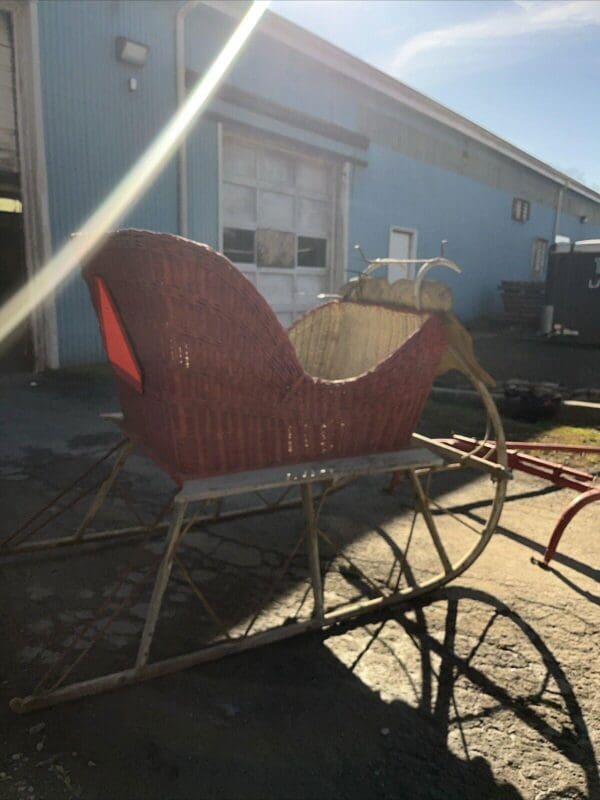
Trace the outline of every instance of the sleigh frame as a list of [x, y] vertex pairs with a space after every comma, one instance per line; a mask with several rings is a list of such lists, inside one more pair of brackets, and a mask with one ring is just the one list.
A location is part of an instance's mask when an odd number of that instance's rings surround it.
[[[100, 618], [75, 631], [64, 658], [47, 672], [31, 694], [11, 700], [11, 708], [20, 714], [154, 678], [312, 631], [328, 629], [345, 620], [432, 592], [462, 574], [484, 550], [498, 522], [509, 476], [501, 421], [486, 386], [459, 351], [451, 354], [480, 395], [487, 419], [486, 440], [493, 435], [496, 462], [480, 457], [481, 444], [467, 452], [442, 441], [415, 434], [400, 448], [358, 454], [316, 458], [254, 469], [188, 477], [178, 468], [167, 469], [180, 485], [152, 524], [96, 531], [90, 529], [112, 491], [131, 453], [140, 447], [139, 435], [122, 414], [106, 414], [106, 419], [120, 428], [126, 438], [112, 451], [113, 465], [99, 486], [87, 511], [73, 536], [35, 540], [25, 528], [2, 543], [2, 550], [13, 555], [54, 548], [126, 539], [133, 536], [158, 536], [166, 528], [162, 549], [153, 574], [151, 595], [133, 663], [129, 668], [84, 680], [70, 682], [78, 666], [128, 605], [119, 601], [119, 584], [115, 590], [114, 606], [107, 621]], [[179, 557], [186, 535], [208, 524], [227, 523], [261, 513], [273, 513], [297, 507], [303, 511], [299, 534], [264, 596], [263, 607], [271, 601], [296, 555], [304, 548], [306, 556], [305, 585], [312, 600], [308, 611], [300, 607], [298, 615], [260, 632], [253, 631], [260, 609], [234, 630], [229, 628]], [[414, 518], [404, 544], [368, 542], [347, 547], [343, 531], [324, 530], [320, 521], [322, 508], [332, 494], [357, 481], [362, 488], [365, 479], [383, 475], [393, 476], [391, 487], [401, 484], [410, 492]], [[152, 660], [152, 651], [165, 595], [175, 565], [182, 572], [190, 590], [218, 631], [205, 646], [173, 656]], [[431, 487], [432, 478], [470, 469], [486, 486], [485, 512], [476, 528], [467, 522], [471, 539], [458, 552], [456, 532], [442, 533], [446, 522], [455, 527], [459, 514], [443, 507]], [[350, 567], [360, 596], [340, 601], [339, 582], [335, 583], [335, 603], [328, 599], [327, 583], [341, 562]], [[125, 376], [125, 398], [137, 402], [142, 374], [136, 371], [136, 354], [124, 344], [118, 354]], [[418, 578], [410, 570], [410, 550], [417, 516], [421, 527], [421, 544], [428, 549], [427, 566]], [[365, 554], [390, 555], [392, 568], [377, 566], [375, 577], [364, 570]], [[255, 497], [259, 503], [226, 510], [227, 501], [242, 495]], [[193, 454], [199, 443], [183, 441], [182, 452]]]

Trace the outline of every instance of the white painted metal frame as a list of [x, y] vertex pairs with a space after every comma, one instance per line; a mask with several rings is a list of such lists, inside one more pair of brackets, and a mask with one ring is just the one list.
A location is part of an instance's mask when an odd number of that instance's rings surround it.
[[[510, 473], [507, 467], [505, 440], [501, 420], [486, 387], [463, 365], [483, 403], [496, 444], [496, 463], [480, 458], [476, 448], [471, 454], [415, 433], [412, 446], [398, 452], [260, 470], [186, 482], [174, 499], [173, 510], [134, 667], [129, 669], [69, 685], [64, 685], [72, 670], [98, 639], [97, 635], [50, 686], [36, 690], [30, 696], [13, 698], [10, 707], [16, 712], [27, 712], [156, 677], [331, 625], [386, 606], [433, 591], [459, 575], [474, 562], [486, 546], [498, 522]], [[189, 504], [218, 502], [213, 521], [289, 507], [294, 503], [284, 500], [292, 487], [300, 487], [304, 517], [304, 531], [292, 552], [292, 558], [302, 541], [307, 542], [310, 584], [313, 595], [313, 609], [311, 617], [284, 624], [256, 634], [250, 634], [251, 624], [239, 638], [218, 642], [193, 652], [152, 663], [148, 659], [165, 591], [173, 565], [177, 561], [177, 550], [188, 530], [205, 518], [195, 514], [185, 518]], [[335, 545], [318, 526], [319, 511], [326, 494], [359, 477], [390, 472], [407, 476], [443, 568], [442, 572], [405, 591], [400, 591], [398, 582], [392, 593], [348, 603], [325, 612], [319, 546], [319, 538]], [[467, 465], [491, 477], [494, 488], [490, 511], [475, 545], [455, 563], [451, 563], [439, 534], [420, 475], [450, 468], [461, 468]], [[117, 453], [116, 462], [108, 476], [100, 486], [89, 510], [74, 536], [40, 543], [38, 549], [152, 532], [161, 527], [162, 511], [153, 526], [85, 534], [85, 530], [103, 503], [131, 449], [130, 443], [126, 440], [113, 450]], [[221, 503], [224, 498], [247, 493], [258, 494], [263, 504], [261, 509], [247, 509], [220, 516]], [[279, 487], [285, 490], [274, 503], [267, 502], [260, 492]], [[188, 582], [211, 616], [215, 616], [203, 595], [184, 569]], [[313, 484], [321, 484], [323, 488], [317, 504], [312, 492]], [[106, 415], [119, 426], [122, 421], [122, 415]], [[278, 584], [280, 573], [274, 581], [272, 589]], [[23, 550], [22, 544], [11, 551]], [[123, 609], [122, 604], [111, 619]]]
[[[52, 684], [50, 689], [24, 697], [12, 698], [10, 705], [12, 710], [21, 713], [51, 706], [163, 675], [239, 652], [331, 625], [339, 621], [392, 603], [400, 599], [399, 595], [385, 596], [356, 603], [325, 613], [319, 548], [318, 507], [313, 496], [313, 485], [318, 484], [329, 486], [364, 476], [399, 471], [413, 473], [417, 470], [442, 466], [443, 459], [426, 447], [415, 445], [401, 451], [353, 458], [336, 459], [318, 464], [309, 463], [286, 467], [271, 468], [255, 472], [234, 474], [186, 482], [174, 499], [173, 510], [142, 633], [134, 666], [129, 669], [69, 685], [62, 685], [72, 670], [68, 666], [60, 679]], [[283, 625], [255, 634], [247, 633], [239, 638], [205, 647], [197, 651], [151, 663], [150, 652], [165, 592], [180, 544], [188, 531], [196, 521], [196, 516], [185, 517], [191, 503], [204, 503], [250, 492], [278, 488], [286, 489], [295, 486], [301, 490], [304, 519], [304, 532], [301, 538], [306, 540], [310, 580], [313, 596], [313, 610], [309, 619]], [[127, 454], [127, 450], [121, 453], [120, 470]], [[103, 484], [101, 502], [107, 496]], [[112, 485], [115, 475], [113, 470], [109, 479]]]

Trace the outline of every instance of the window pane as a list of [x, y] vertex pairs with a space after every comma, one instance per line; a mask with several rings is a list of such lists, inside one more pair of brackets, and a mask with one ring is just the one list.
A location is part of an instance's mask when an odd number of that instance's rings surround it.
[[255, 239], [255, 231], [231, 228], [225, 228], [223, 231], [223, 243], [224, 255], [233, 262], [242, 263], [254, 263], [255, 259], [254, 247]]
[[299, 161], [297, 168], [297, 183], [300, 193], [319, 194], [328, 196], [331, 191], [331, 171], [327, 166], [307, 161]]
[[298, 256], [297, 260], [298, 266], [313, 267], [326, 267], [327, 251], [327, 240], [322, 238], [317, 238], [298, 236]]
[[222, 198], [224, 222], [233, 227], [253, 227], [256, 223], [256, 190], [224, 182], [222, 185]]
[[258, 155], [258, 175], [260, 180], [270, 184], [277, 185], [288, 188], [293, 188], [294, 184], [294, 165], [292, 159], [282, 153], [275, 151], [261, 150]]
[[256, 153], [254, 149], [243, 145], [234, 140], [225, 139], [223, 149], [223, 164], [224, 176], [229, 179], [254, 182], [256, 177]]
[[298, 231], [304, 234], [311, 235], [317, 237], [327, 237], [331, 229], [330, 220], [330, 204], [324, 201], [301, 197], [298, 202]]
[[293, 233], [267, 229], [259, 229], [256, 233], [257, 255], [257, 263], [259, 267], [288, 268], [293, 269], [295, 265], [295, 242], [296, 238]]
[[273, 230], [285, 230], [290, 231], [294, 230], [294, 200], [293, 196], [277, 192], [259, 190], [258, 199], [259, 206], [258, 215], [258, 223], [260, 227], [267, 228]]

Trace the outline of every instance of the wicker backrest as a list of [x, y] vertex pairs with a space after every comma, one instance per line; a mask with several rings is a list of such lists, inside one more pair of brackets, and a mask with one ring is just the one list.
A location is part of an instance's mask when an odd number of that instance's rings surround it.
[[[220, 384], [229, 397], [242, 392], [245, 406], [253, 398], [255, 384], [267, 382], [275, 390], [296, 379], [302, 371], [286, 333], [267, 303], [250, 282], [223, 256], [206, 246], [168, 234], [134, 230], [125, 230], [114, 234], [84, 270], [96, 306], [98, 301], [91, 277], [102, 277], [115, 304], [143, 372], [144, 392], [151, 395], [174, 388], [180, 378], [185, 378], [187, 390], [191, 392], [196, 378], [203, 384], [208, 369], [210, 376], [212, 393], [218, 392]], [[203, 392], [198, 385], [200, 402]]]
[[142, 373], [143, 393], [136, 393], [116, 367], [119, 396], [129, 432], [145, 443], [152, 432], [152, 455], [166, 467], [176, 455], [172, 451], [172, 423], [179, 429], [186, 422], [176, 417], [189, 413], [189, 408], [180, 398], [192, 399], [198, 406], [223, 407], [246, 414], [271, 402], [274, 393], [281, 394], [303, 374], [287, 335], [268, 304], [250, 282], [223, 256], [208, 247], [173, 235], [139, 230], [123, 230], [112, 234], [83, 270], [97, 313], [99, 312], [98, 277], [102, 280], [113, 302]]
[[343, 302], [327, 304], [299, 319], [288, 331], [300, 362], [306, 371], [314, 377], [330, 380], [338, 380], [352, 378], [373, 369], [393, 353], [424, 324], [429, 315], [421, 314], [409, 309], [404, 312], [376, 305]]

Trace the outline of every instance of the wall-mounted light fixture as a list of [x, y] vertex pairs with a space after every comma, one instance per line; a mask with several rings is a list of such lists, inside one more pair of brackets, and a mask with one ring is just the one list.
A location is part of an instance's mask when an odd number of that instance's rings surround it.
[[584, 215], [580, 216], [580, 223], [583, 224], [587, 223], [588, 221], [588, 219], [587, 215]]
[[123, 37], [116, 37], [116, 56], [118, 60], [128, 64], [140, 67], [144, 66], [146, 62], [149, 46]]

